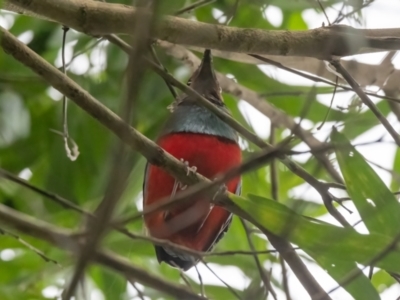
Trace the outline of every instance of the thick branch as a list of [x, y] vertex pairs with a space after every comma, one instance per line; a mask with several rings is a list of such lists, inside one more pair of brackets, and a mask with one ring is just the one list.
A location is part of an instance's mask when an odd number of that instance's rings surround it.
[[[82, 245], [80, 253], [77, 256], [77, 261], [73, 275], [69, 284], [62, 296], [62, 300], [70, 300], [74, 294], [84, 272], [91, 259], [92, 254], [98, 246], [106, 232], [110, 220], [123, 192], [132, 167], [129, 157], [129, 153], [127, 148], [121, 140], [118, 140], [115, 155], [115, 162], [112, 166], [103, 199], [96, 209], [95, 214], [97, 218], [89, 218], [86, 227], [88, 233], [87, 241]], [[134, 113], [137, 100], [146, 65], [141, 59], [142, 55], [146, 52], [147, 48], [146, 44], [149, 38], [149, 34], [155, 21], [153, 13], [149, 19], [144, 15], [139, 15], [136, 21], [139, 26], [135, 26], [133, 41], [134, 48], [131, 52], [127, 69], [126, 79], [128, 83], [120, 114], [125, 122], [129, 124], [135, 124], [137, 120], [137, 112]], [[153, 12], [157, 7], [158, 1], [153, 1], [152, 6]], [[138, 3], [143, 4], [143, 1]]]
[[280, 254], [288, 264], [293, 272], [311, 297], [312, 300], [332, 300], [326, 292], [322, 288], [318, 283], [313, 276], [309, 271], [297, 253], [293, 253], [293, 248], [289, 242], [282, 238], [273, 234], [265, 229], [253, 219], [251, 215], [248, 214], [234, 204], [229, 198], [224, 201], [225, 206], [229, 208], [229, 210], [233, 212], [237, 215], [249, 221], [254, 224], [259, 228], [263, 230], [262, 231], [267, 237], [273, 247], [278, 250]]
[[[181, 89], [187, 94], [195, 97], [199, 104], [204, 106], [209, 109], [224, 121], [250, 141], [261, 148], [270, 148], [271, 146], [241, 126], [236, 120], [217, 109], [207, 101], [199, 97], [193, 92], [191, 88], [183, 84], [170, 75], [165, 72], [156, 65], [150, 61], [149, 62], [151, 68], [167, 81]], [[320, 194], [330, 214], [334, 217], [344, 226], [350, 226], [343, 216], [340, 215], [340, 214], [332, 204], [332, 200], [329, 194], [326, 186], [315, 178], [304, 169], [287, 156], [282, 154], [279, 157], [282, 163], [283, 163], [295, 174], [302, 178], [317, 190]], [[320, 151], [321, 147], [313, 147], [314, 154], [321, 162], [335, 180], [341, 182], [341, 178], [324, 154]], [[295, 123], [292, 119], [272, 106], [270, 106], [272, 110], [280, 113], [284, 119], [292, 120], [294, 125], [292, 130], [302, 138], [305, 138], [304, 134], [309, 134], [311, 139], [316, 141], [318, 145], [321, 143]], [[129, 54], [130, 51], [130, 46], [119, 38], [114, 35], [106, 37], [112, 42], [116, 44]], [[180, 52], [184, 53], [185, 60], [189, 60], [188, 56], [191, 56], [191, 64], [196, 66], [199, 59], [196, 57], [189, 51], [180, 46], [172, 46]], [[222, 83], [221, 86], [224, 87], [224, 83], [236, 85], [241, 89], [246, 89], [229, 79], [221, 73], [216, 73]], [[263, 100], [260, 104], [265, 103]]]
[[[192, 172], [187, 176], [187, 166], [166, 152], [144, 136], [127, 124], [111, 111], [100, 103], [93, 97], [74, 82], [39, 56], [4, 29], [0, 27], [1, 46], [5, 51], [30, 68], [62, 93], [66, 95], [80, 107], [119, 137], [123, 141], [134, 149], [138, 151], [147, 158], [149, 162], [162, 168], [177, 179], [186, 184], [192, 184], [200, 181], [207, 182], [207, 179], [200, 175]], [[300, 258], [295, 253], [289, 256], [288, 263], [294, 271], [299, 280], [306, 283], [304, 286], [310, 294], [323, 291], [317, 282], [313, 278]], [[293, 251], [288, 242], [281, 240], [287, 247], [280, 247], [277, 251]]]
[[[393, 81], [390, 85], [391, 89], [399, 90], [399, 86], [394, 82], [398, 82], [400, 75], [400, 70], [395, 69], [391, 61], [383, 61], [379, 64], [369, 64], [358, 62], [355, 60], [343, 60], [341, 63], [356, 81], [362, 86], [375, 85], [382, 88], [388, 85], [387, 81], [393, 77]], [[268, 55], [263, 55], [264, 58], [280, 63], [286, 67], [307, 72], [327, 79], [333, 83], [336, 79], [336, 74], [328, 70], [324, 61], [309, 57], [303, 57]], [[248, 64], [262, 64], [260, 60], [243, 53], [227, 52], [214, 50], [213, 55], [226, 59]], [[160, 41], [161, 47], [173, 47], [173, 45], [167, 42]], [[202, 52], [202, 48], [196, 47], [190, 47], [191, 49]], [[343, 79], [339, 78], [340, 83], [348, 83]]]
[[[287, 128], [292, 131], [312, 149], [316, 149], [321, 147], [322, 143], [309, 132], [300, 127], [292, 118], [279, 109], [276, 108], [257, 93], [228, 78], [223, 73], [217, 73], [218, 80], [224, 92], [231, 94], [240, 99], [242, 99], [250, 104], [270, 119], [271, 123], [280, 128]], [[160, 42], [159, 45], [168, 51], [167, 53], [176, 58], [183, 61], [194, 69], [196, 69], [200, 63], [200, 59], [191, 52], [183, 47], [164, 42]], [[320, 153], [316, 155], [316, 156], [327, 169], [330, 174], [336, 181], [341, 182], [342, 180], [340, 176], [330, 163], [327, 157]]]
[[[185, 19], [177, 17], [168, 16], [161, 19], [154, 33], [154, 37], [163, 40], [178, 44], [236, 52], [259, 54], [301, 56], [329, 59], [330, 55], [341, 56], [353, 55], [362, 52], [373, 52], [378, 49], [385, 50], [400, 50], [400, 29], [379, 29], [365, 30], [340, 25], [304, 31], [270, 31], [258, 29], [244, 29], [219, 25], [214, 25]], [[97, 1], [81, 0], [7, 0], [4, 7], [15, 12], [37, 15], [55, 21], [91, 35], [106, 35], [115, 33], [126, 34], [132, 34], [132, 30], [139, 11], [131, 7], [119, 4], [111, 4]]]
[[[56, 246], [74, 253], [80, 246], [76, 239], [72, 238], [70, 231], [60, 228], [16, 211], [0, 204], [0, 221], [15, 228], [21, 232], [46, 241]], [[206, 299], [193, 293], [180, 286], [170, 283], [130, 264], [127, 260], [112, 253], [107, 251], [98, 251], [92, 255], [94, 256], [94, 261], [135, 279], [142, 284], [151, 287], [180, 299], [188, 299], [203, 300]]]
[[5, 51], [30, 68], [49, 83], [56, 89], [65, 95], [117, 136], [125, 143], [145, 156], [150, 163], [165, 169], [168, 173], [173, 174], [177, 179], [186, 184], [192, 184], [207, 179], [199, 174], [191, 172], [187, 176], [187, 166], [177, 159], [165, 151], [139, 132], [127, 124], [113, 112], [106, 107], [97, 100], [73, 81], [42, 58], [4, 29], [0, 27], [1, 46]]

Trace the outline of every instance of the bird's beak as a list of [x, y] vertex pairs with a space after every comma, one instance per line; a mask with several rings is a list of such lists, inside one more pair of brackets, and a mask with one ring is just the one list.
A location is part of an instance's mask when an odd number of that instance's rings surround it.
[[201, 63], [199, 72], [198, 76], [203, 78], [212, 77], [210, 78], [215, 78], [215, 76], [213, 68], [213, 63], [211, 51], [210, 49], [206, 49], [204, 52], [203, 58]]
[[221, 90], [217, 78], [216, 74], [213, 67], [213, 62], [211, 53], [211, 49], [205, 49], [201, 64], [192, 76], [188, 84], [195, 90], [202, 95], [209, 99], [213, 99], [215, 101], [223, 102], [220, 92]]

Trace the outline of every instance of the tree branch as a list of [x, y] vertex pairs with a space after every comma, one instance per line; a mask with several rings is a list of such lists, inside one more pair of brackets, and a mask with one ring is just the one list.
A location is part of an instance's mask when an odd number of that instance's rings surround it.
[[[154, 37], [163, 40], [178, 44], [243, 53], [315, 57], [321, 59], [329, 59], [332, 55], [339, 56], [345, 56], [360, 53], [374, 52], [378, 50], [400, 50], [400, 29], [356, 29], [349, 26], [338, 25], [303, 31], [270, 31], [258, 29], [245, 29], [204, 23], [171, 16], [167, 16], [161, 19], [154, 33]], [[85, 0], [6, 0], [4, 8], [19, 13], [38, 15], [65, 25], [79, 31], [96, 36], [116, 33], [125, 34], [132, 34], [132, 29], [139, 12], [137, 9], [124, 5]], [[144, 9], [142, 13], [148, 13]]]
[[[315, 279], [299, 256], [293, 251], [293, 248], [289, 242], [282, 238], [266, 230], [262, 229], [262, 231], [267, 237], [271, 244], [280, 254], [288, 264], [293, 272], [306, 290], [309, 294], [312, 300], [332, 300], [327, 293], [326, 293]], [[254, 224], [259, 228], [263, 228], [251, 216], [242, 210], [238, 207], [229, 199], [225, 199], [224, 204], [230, 211]]]
[[[278, 127], [282, 127], [290, 129], [292, 131], [312, 149], [318, 148], [322, 146], [322, 143], [309, 132], [300, 127], [294, 120], [283, 112], [272, 105], [257, 93], [226, 77], [224, 74], [217, 72], [217, 77], [223, 91], [247, 102], [257, 109], [262, 113], [269, 118], [271, 122]], [[200, 61], [198, 57], [188, 50], [181, 46], [169, 44], [161, 41], [160, 46], [166, 49], [168, 54], [180, 60], [181, 60], [194, 69], [198, 67]], [[317, 157], [335, 181], [342, 182], [341, 177], [333, 167], [327, 158], [322, 153], [318, 153]], [[300, 173], [292, 168], [291, 170], [310, 184], [314, 186], [310, 177]], [[296, 165], [298, 170], [300, 167], [292, 161], [288, 162], [286, 165], [289, 169], [291, 165]], [[256, 145], [263, 147], [260, 143]]]
[[[383, 88], [384, 86], [390, 89], [398, 91], [400, 86], [397, 83], [400, 77], [400, 70], [395, 69], [391, 61], [382, 61], [382, 63], [373, 65], [359, 62], [353, 59], [354, 60], [345, 60], [341, 62], [342, 64], [360, 85], [364, 87], [370, 85], [375, 85]], [[325, 62], [315, 58], [307, 57], [286, 56], [286, 57], [274, 55], [263, 55], [262, 57], [274, 62], [279, 63], [289, 68], [304, 71], [318, 76], [313, 79], [309, 76], [308, 79], [316, 81], [317, 78], [321, 79], [321, 77], [329, 80], [328, 82], [320, 80], [322, 82], [334, 84], [337, 75], [330, 71], [326, 67]], [[239, 53], [214, 50], [213, 55], [226, 59], [248, 64], [261, 64], [260, 60], [243, 53]], [[164, 48], [172, 48], [175, 46], [165, 41], [159, 41], [160, 46]], [[196, 47], [189, 47], [196, 51], [202, 51], [202, 48]], [[339, 81], [343, 83], [348, 83], [343, 79], [339, 78]], [[341, 88], [352, 89], [346, 86], [341, 86]], [[375, 93], [369, 93], [373, 97]]]
[[[129, 238], [134, 239], [143, 240], [152, 243], [152, 244], [173, 249], [177, 251], [185, 253], [200, 259], [206, 256], [216, 256], [239, 255], [246, 255], [263, 254], [276, 253], [276, 250], [253, 251], [237, 250], [232, 250], [220, 252], [201, 252], [176, 244], [172, 243], [167, 240], [159, 239], [131, 232], [127, 228], [111, 223], [110, 226], [117, 231]], [[98, 218], [94, 214], [81, 208], [73, 203], [73, 202], [53, 193], [49, 192], [37, 187], [5, 170], [0, 168], [0, 178], [2, 177], [26, 188], [58, 204], [64, 208], [76, 211], [88, 218]]]
[[[193, 184], [200, 181], [207, 182], [208, 180], [199, 174], [191, 172], [187, 175], [187, 166], [168, 153], [124, 122], [117, 116], [74, 82], [44, 60], [7, 31], [0, 27], [1, 45], [5, 51], [30, 68], [36, 73], [42, 77], [55, 88], [67, 96], [90, 115], [115, 134], [123, 141], [146, 157], [149, 162], [163, 169], [185, 184]], [[296, 253], [291, 254], [285, 254], [285, 259], [288, 258], [287, 262], [306, 289], [311, 295], [317, 292], [324, 292], [316, 280], [312, 276]], [[277, 246], [273, 244], [278, 251], [294, 251], [289, 243], [282, 239], [278, 238], [281, 244]], [[54, 235], [49, 236], [45, 235], [44, 237], [54, 240]], [[232, 204], [227, 208], [233, 211]], [[63, 239], [66, 236], [60, 235], [59, 238]], [[225, 197], [227, 201], [229, 202], [229, 198]], [[249, 216], [242, 216], [245, 218]]]
[[[97, 218], [89, 218], [86, 227], [88, 234], [87, 239], [81, 248], [77, 257], [77, 261], [74, 272], [69, 285], [65, 290], [62, 296], [63, 300], [69, 300], [75, 292], [76, 287], [85, 271], [86, 266], [90, 263], [92, 254], [100, 243], [107, 229], [114, 210], [125, 188], [127, 179], [131, 170], [130, 155], [126, 146], [121, 140], [118, 140], [115, 153], [115, 158], [109, 176], [108, 182], [103, 199], [96, 209], [95, 214]], [[147, 51], [147, 43], [152, 29], [156, 20], [155, 15], [158, 3], [158, 1], [152, 1], [152, 14], [148, 16], [142, 14], [138, 16], [133, 34], [133, 47], [130, 54], [126, 75], [127, 87], [124, 99], [121, 106], [121, 115], [124, 121], [129, 124], [137, 122], [137, 112], [134, 110], [146, 65], [141, 59], [142, 55]], [[144, 4], [143, 0], [138, 4]]]
[[[46, 241], [62, 249], [75, 253], [80, 246], [78, 241], [71, 236], [72, 232], [68, 230], [63, 229], [21, 213], [0, 204], [0, 222], [9, 225], [13, 227], [21, 232]], [[126, 276], [133, 278], [138, 282], [144, 285], [149, 286], [179, 299], [187, 299], [202, 300], [207, 299], [191, 292], [185, 288], [168, 282], [145, 271], [131, 264], [125, 259], [108, 251], [97, 251], [92, 253], [94, 261], [119, 272]]]
[[125, 143], [142, 154], [150, 163], [164, 169], [169, 173], [174, 175], [178, 180], [186, 184], [193, 184], [206, 179], [205, 177], [197, 173], [190, 172], [187, 176], [187, 166], [164, 150], [139, 132], [127, 124], [113, 112], [102, 104], [73, 81], [34, 52], [7, 31], [0, 27], [1, 46], [5, 52], [13, 56], [14, 58], [27, 66], [44, 79], [56, 89], [67, 96], [74, 102], [91, 116], [121, 139]]
[[[314, 149], [314, 153], [329, 173], [337, 182], [341, 183], [342, 179], [327, 158], [321, 151], [323, 144], [319, 141], [310, 133], [304, 130], [291, 118], [262, 98], [255, 92], [235, 82], [224, 75], [217, 72], [217, 76], [221, 86], [224, 91], [232, 94], [237, 97], [246, 101], [255, 107], [266, 116], [270, 118], [271, 123], [288, 128], [296, 134], [312, 149]], [[339, 222], [346, 227], [351, 226], [342, 215], [337, 210], [332, 203], [332, 198], [328, 191], [328, 187], [309, 173], [286, 155], [278, 157], [285, 166], [295, 174], [303, 179], [317, 190], [321, 197], [329, 213]], [[168, 44], [168, 53], [179, 59], [180, 59], [194, 68], [199, 64], [199, 59], [191, 52], [180, 46]], [[270, 145], [262, 141], [262, 143], [254, 143], [260, 147], [270, 147]]]
[[358, 84], [341, 64], [339, 58], [333, 58], [330, 63], [335, 67], [337, 72], [341, 74], [344, 78], [354, 90], [360, 98], [363, 103], [369, 107], [372, 112], [386, 129], [398, 146], [400, 146], [400, 137], [396, 130], [392, 126], [386, 118], [382, 114], [371, 100], [362, 90]]

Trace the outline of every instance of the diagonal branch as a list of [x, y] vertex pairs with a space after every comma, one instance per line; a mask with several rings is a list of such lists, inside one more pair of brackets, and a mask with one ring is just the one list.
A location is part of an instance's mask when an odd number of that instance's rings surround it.
[[13, 238], [26, 247], [30, 250], [32, 251], [46, 262], [50, 262], [55, 264], [59, 266], [61, 266], [57, 261], [49, 257], [44, 253], [40, 250], [26, 241], [16, 234], [7, 230], [3, 229], [5, 228], [0, 228], [0, 235], [7, 235]]
[[[271, 283], [271, 281], [270, 277], [262, 265], [257, 254], [254, 254], [254, 259], [261, 278], [263, 283], [266, 290], [266, 296], [270, 292], [274, 300], [277, 300], [277, 296], [275, 291]], [[251, 233], [249, 226], [247, 225], [245, 220], [241, 219], [240, 220], [245, 231], [245, 232], [250, 249], [254, 252], [255, 252], [255, 248], [252, 240]]]
[[[224, 92], [231, 94], [240, 99], [242, 99], [250, 104], [270, 119], [273, 124], [279, 127], [289, 128], [292, 131], [312, 149], [322, 146], [322, 143], [309, 132], [300, 127], [294, 120], [283, 112], [272, 105], [257, 93], [226, 77], [224, 74], [217, 72], [218, 80]], [[200, 59], [188, 50], [181, 46], [169, 44], [170, 43], [160, 42], [160, 46], [166, 49], [168, 54], [180, 60], [181, 60], [194, 69], [200, 64]], [[325, 167], [326, 167], [332, 178], [339, 182], [342, 182], [341, 177], [333, 167], [327, 158], [322, 155], [318, 155], [318, 158]], [[296, 172], [296, 170], [290, 170], [302, 178], [311, 185], [314, 186], [314, 184], [304, 176]], [[256, 144], [261, 147], [264, 146]], [[288, 163], [286, 166], [289, 168]]]
[[[233, 52], [290, 56], [300, 56], [315, 57], [321, 59], [329, 59], [332, 55], [343, 56], [386, 50], [400, 50], [400, 29], [396, 28], [388, 29], [356, 29], [350, 26], [338, 25], [303, 31], [284, 31], [276, 30], [272, 31], [257, 29], [245, 29], [204, 23], [171, 16], [166, 16], [161, 19], [154, 33], [155, 38], [168, 41], [172, 43]], [[12, 11], [37, 16], [58, 22], [81, 32], [96, 36], [116, 33], [125, 34], [132, 34], [132, 30], [139, 13], [149, 14], [147, 10], [140, 10], [124, 5], [85, 0], [7, 0], [4, 8]]]
[[[336, 74], [330, 71], [326, 66], [325, 61], [309, 57], [282, 56], [272, 55], [263, 55], [261, 56], [274, 62], [274, 65], [280, 68], [283, 65], [289, 68], [288, 72], [294, 69], [306, 72], [298, 75], [317, 82], [322, 82], [332, 85], [336, 78]], [[363, 63], [357, 61], [353, 59], [354, 60], [344, 60], [341, 62], [343, 65], [361, 86], [375, 85], [381, 87], [381, 88], [389, 83], [385, 82], [392, 77], [398, 78], [400, 75], [400, 70], [394, 68], [393, 64], [389, 61], [382, 61], [381, 64], [375, 65]], [[224, 51], [214, 50], [212, 55], [226, 59], [248, 64], [260, 64], [260, 60], [243, 53], [230, 52]], [[165, 48], [173, 48], [173, 45], [165, 41], [159, 41], [160, 45]], [[195, 47], [190, 47], [190, 49], [201, 52], [203, 48]], [[398, 86], [390, 84], [390, 88], [398, 90]], [[306, 77], [307, 73], [314, 74], [318, 76]], [[343, 79], [339, 78], [339, 81], [343, 83], [347, 81]], [[349, 90], [352, 88], [344, 86], [340, 87]], [[327, 80], [321, 80], [321, 78], [326, 78]]]
[[262, 230], [262, 231], [267, 237], [271, 244], [280, 254], [283, 258], [288, 264], [298, 279], [309, 294], [312, 300], [332, 300], [326, 292], [322, 288], [307, 268], [306, 266], [299, 256], [295, 253], [293, 253], [293, 248], [291, 244], [287, 241], [262, 228], [252, 217], [252, 216], [242, 210], [238, 207], [228, 198], [224, 202], [225, 207], [240, 217], [245, 219], [249, 221], [255, 225]]
[[[16, 211], [0, 204], [0, 222], [11, 226], [21, 232], [46, 241], [62, 249], [75, 253], [80, 246], [77, 240], [71, 236], [72, 232], [68, 230], [54, 226], [41, 220], [35, 219], [25, 214]], [[186, 289], [185, 287], [170, 283], [145, 271], [133, 265], [125, 259], [108, 251], [96, 251], [92, 253], [94, 261], [104, 266], [119, 272], [123, 275], [134, 279], [138, 282], [144, 285], [149, 286], [179, 299], [205, 300], [206, 298], [197, 295]]]
[[[127, 148], [120, 139], [118, 140], [115, 158], [115, 163], [113, 163], [104, 197], [95, 212], [96, 218], [89, 218], [86, 226], [88, 233], [87, 241], [83, 244], [78, 256], [75, 270], [70, 283], [68, 287], [63, 294], [63, 300], [69, 300], [73, 295], [77, 285], [91, 259], [92, 254], [100, 243], [105, 233], [114, 210], [125, 188], [127, 178], [131, 170], [130, 154]], [[155, 18], [155, 13], [148, 15], [141, 14], [136, 20], [133, 41], [134, 46], [131, 50], [126, 78], [127, 91], [125, 93], [125, 98], [121, 106], [121, 114], [124, 121], [128, 123], [135, 123], [137, 114], [132, 111], [137, 100], [140, 86], [146, 66], [140, 58], [147, 48], [147, 41], [154, 26]], [[157, 1], [153, 1], [152, 7], [154, 13], [157, 7]], [[145, 4], [142, 0], [139, 4]]]
[[381, 123], [389, 133], [398, 146], [400, 146], [400, 137], [396, 130], [393, 128], [389, 122], [378, 109], [369, 97], [363, 91], [358, 84], [341, 64], [339, 58], [333, 58], [331, 61], [332, 64], [354, 90], [360, 98], [363, 103], [368, 106], [374, 115], [378, 118]]
[[178, 180], [186, 184], [194, 184], [206, 178], [199, 174], [190, 172], [187, 176], [187, 166], [176, 158], [166, 152], [153, 142], [136, 130], [125, 123], [122, 119], [84, 90], [77, 84], [30, 49], [7, 31], [0, 27], [1, 46], [5, 52], [11, 55], [19, 61], [27, 66], [44, 79], [56, 89], [67, 96], [80, 107], [101, 124], [121, 139], [126, 144], [139, 152], [152, 164], [164, 169], [169, 173], [174, 175]]
[[[127, 124], [78, 85], [44, 60], [8, 32], [0, 27], [1, 45], [5, 51], [26, 65], [52, 85], [56, 89], [65, 94], [73, 101], [90, 115], [115, 134], [124, 142], [145, 156], [149, 162], [163, 169], [185, 184], [193, 184], [201, 181], [205, 182], [207, 179], [196, 173], [191, 172], [187, 176], [187, 166], [181, 162], [158, 146]], [[310, 294], [323, 292], [317, 281], [313, 278], [307, 268], [295, 252], [290, 255], [286, 253], [284, 257], [296, 275]], [[279, 246], [271, 242], [278, 251], [289, 252], [294, 250], [285, 240], [274, 237], [279, 241]], [[324, 299], [330, 299], [328, 296]]]
[[[204, 106], [213, 112], [225, 122], [235, 129], [247, 139], [261, 148], [270, 149], [272, 146], [265, 142], [242, 126], [230, 116], [217, 109], [206, 100], [199, 96], [191, 88], [177, 80], [169, 74], [165, 73], [162, 69], [150, 61], [148, 61], [152, 69], [163, 78], [184, 91], [186, 93], [195, 97], [199, 104]], [[319, 192], [326, 207], [329, 213], [344, 226], [350, 226], [346, 220], [337, 210], [332, 203], [332, 198], [328, 192], [328, 189], [326, 185], [315, 178], [299, 165], [283, 153], [278, 157], [283, 164], [295, 174], [304, 180], [312, 186]], [[333, 167], [327, 158], [321, 154], [319, 146], [319, 151], [314, 151], [317, 157], [321, 159], [323, 164], [334, 178], [338, 181], [342, 182], [341, 177]], [[321, 143], [310, 134], [303, 130], [293, 120], [289, 118], [283, 113], [271, 106], [274, 111], [273, 114], [280, 114], [284, 117], [293, 122], [293, 130], [298, 133], [301, 132], [308, 135], [320, 145]], [[109, 40], [121, 47], [125, 52], [129, 53], [130, 49], [130, 46], [114, 35], [110, 35]], [[223, 87], [223, 82], [228, 80], [225, 76], [219, 73], [216, 73]], [[270, 105], [266, 102], [256, 101], [262, 105]], [[185, 51], [193, 55], [190, 51], [184, 50]], [[229, 80], [233, 84], [237, 84], [232, 81]]]
[[[320, 150], [323, 144], [315, 138], [312, 134], [302, 129], [296, 122], [281, 111], [277, 109], [266, 101], [255, 92], [229, 79], [221, 73], [217, 73], [218, 79], [224, 91], [232, 94], [243, 99], [255, 107], [266, 116], [270, 118], [271, 123], [286, 127], [294, 131], [302, 140], [306, 142], [311, 149], [315, 149], [314, 152], [334, 179], [340, 183], [342, 182], [341, 176], [337, 172], [329, 161], [327, 157], [322, 155]], [[309, 173], [294, 161], [287, 156], [283, 155], [278, 158], [288, 169], [311, 185], [320, 195], [329, 213], [339, 222], [346, 227], [350, 226], [344, 217], [340, 214], [332, 203], [332, 198], [328, 191], [328, 186], [317, 179]], [[194, 54], [180, 46], [163, 45], [167, 47], [169, 53], [175, 57], [182, 60], [195, 68], [198, 64], [199, 60]], [[254, 143], [260, 147], [271, 146], [263, 141], [262, 143]], [[237, 128], [230, 124], [235, 129]]]

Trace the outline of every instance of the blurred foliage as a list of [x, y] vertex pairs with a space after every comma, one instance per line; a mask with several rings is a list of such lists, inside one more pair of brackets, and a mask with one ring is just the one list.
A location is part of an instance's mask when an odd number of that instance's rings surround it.
[[[93, 210], [101, 199], [107, 184], [115, 136], [71, 102], [68, 115], [69, 132], [79, 146], [80, 156], [76, 162], [69, 161], [65, 154], [62, 138], [49, 130], [61, 130], [61, 96], [27, 68], [4, 53], [0, 51], [0, 167], [22, 176], [28, 176], [30, 183], [66, 198], [86, 209]], [[308, 254], [303, 256], [307, 261], [314, 260], [338, 282], [358, 264], [366, 263], [365, 257], [380, 252], [398, 229], [398, 202], [362, 157], [354, 150], [355, 157], [338, 152], [339, 163], [355, 205], [372, 235], [364, 236], [353, 231], [301, 217], [319, 218], [327, 213], [322, 201], [314, 201], [305, 192], [303, 198], [293, 197], [293, 189], [305, 183], [279, 163], [279, 203], [266, 199], [271, 197], [270, 170], [264, 167], [243, 176], [243, 198], [238, 201], [243, 209], [258, 217], [265, 228], [279, 234], [286, 218], [297, 218], [296, 229], [290, 239]], [[70, 255], [36, 239], [21, 234], [23, 239], [60, 264], [46, 262], [14, 238], [0, 234], [0, 299], [56, 299], [71, 272], [74, 261]], [[125, 89], [124, 79], [127, 57], [121, 50], [107, 42], [70, 30], [67, 36], [68, 75], [97, 99], [117, 113]], [[303, 30], [308, 27], [301, 13], [307, 9], [320, 9], [311, 1], [294, 0], [282, 1], [241, 0], [235, 11], [235, 0], [220, 0], [181, 15], [214, 24], [223, 23], [232, 18], [229, 25], [246, 28]], [[332, 88], [317, 88], [313, 94], [310, 87], [287, 85], [265, 74], [256, 66], [215, 58], [215, 67], [220, 72], [233, 75], [239, 83], [259, 93], [286, 93], [290, 95], [268, 98], [269, 102], [293, 118], [298, 117], [307, 101], [312, 100], [312, 105], [305, 118], [314, 129], [323, 121], [328, 107], [317, 100], [319, 93], [332, 93]], [[61, 227], [80, 229], [84, 220], [81, 216], [13, 183], [0, 178], [0, 203]], [[30, 48], [52, 64], [60, 67], [62, 32], [61, 25], [1, 11], [0, 24], [6, 24], [12, 33], [27, 42]], [[154, 140], [169, 112], [166, 107], [174, 101], [163, 81], [155, 74], [148, 71], [141, 87], [136, 109], [140, 112], [137, 130]], [[115, 232], [110, 232], [103, 242], [104, 246], [127, 258], [133, 263], [169, 280], [184, 284], [178, 271], [156, 261], [152, 245], [144, 240], [133, 240]], [[91, 266], [87, 272], [84, 292], [79, 292], [77, 299], [102, 299], [92, 295], [102, 294], [104, 299], [131, 299], [136, 293], [123, 277], [98, 266]], [[252, 256], [246, 255], [207, 256], [206, 261], [222, 268], [235, 267], [235, 275], [239, 269], [242, 275], [237, 281], [249, 282], [245, 288], [233, 286], [244, 299], [265, 299], [265, 292]], [[363, 274], [345, 288], [356, 299], [379, 299], [379, 294], [396, 282], [383, 269], [400, 272], [398, 252], [382, 260], [371, 282]], [[370, 111], [356, 110], [347, 111], [334, 108], [329, 114], [327, 121], [339, 125], [339, 129], [347, 138], [352, 140], [377, 125], [378, 121]], [[140, 209], [144, 159], [137, 156], [129, 182], [116, 213], [120, 215], [132, 214]], [[250, 250], [244, 231], [236, 216], [229, 231], [217, 246], [215, 251]], [[166, 55], [161, 48], [157, 50], [161, 61], [172, 74], [184, 82], [191, 71], [180, 62]], [[231, 291], [215, 279], [205, 281], [206, 295], [213, 299], [232, 299]], [[249, 116], [238, 107], [239, 100], [230, 95], [223, 96], [234, 117], [246, 127], [252, 129]], [[312, 174], [323, 180], [330, 179], [311, 156], [298, 162]], [[163, 1], [160, 13], [170, 14], [196, 1], [190, 0]], [[266, 268], [280, 269], [279, 258], [275, 253], [258, 255], [261, 262]], [[282, 23], [277, 27], [271, 24], [265, 12], [270, 4], [282, 12]], [[264, 236], [256, 232], [252, 237], [256, 251], [271, 248]], [[155, 289], [139, 286], [143, 293], [151, 299], [171, 299]], [[277, 289], [283, 290], [280, 272], [272, 272], [272, 281]], [[385, 209], [371, 208], [366, 200], [375, 198], [383, 205], [390, 203]], [[129, 230], [144, 234], [142, 223], [138, 221], [128, 225]], [[200, 291], [199, 282], [194, 272], [189, 281], [195, 291]], [[331, 236], [337, 237], [334, 247], [329, 250], [320, 243], [328, 242]], [[393, 170], [400, 173], [400, 153], [397, 149]], [[386, 116], [391, 110], [383, 100], [377, 106]], [[340, 0], [323, 1], [325, 7], [343, 4]], [[244, 158], [258, 149], [246, 144]], [[287, 130], [276, 129], [278, 140], [287, 135]], [[392, 179], [391, 189], [398, 190], [400, 180]], [[115, 0], [110, 2], [131, 4], [131, 0]], [[371, 187], [361, 194], [358, 186]], [[356, 1], [343, 1], [356, 7]], [[337, 139], [348, 143], [345, 137], [341, 135]]]

